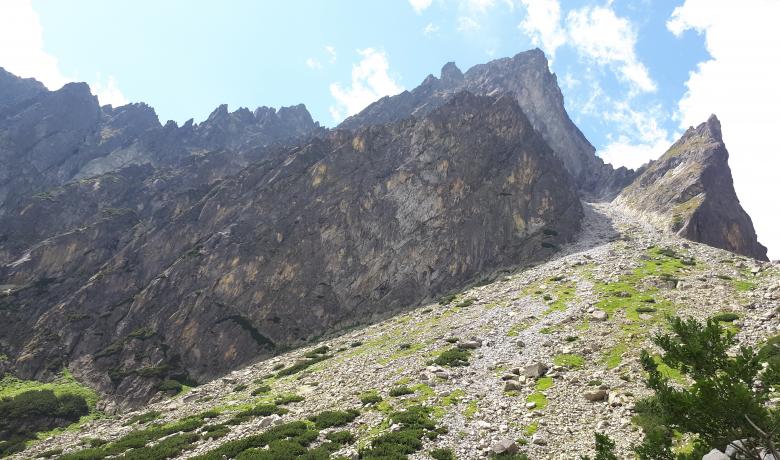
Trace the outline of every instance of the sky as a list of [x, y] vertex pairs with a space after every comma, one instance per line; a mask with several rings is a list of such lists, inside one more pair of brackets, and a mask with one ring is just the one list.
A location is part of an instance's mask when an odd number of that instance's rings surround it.
[[634, 168], [661, 155], [688, 127], [705, 121], [713, 112], [720, 118], [738, 195], [755, 224], [760, 241], [769, 247], [771, 259], [780, 257], [780, 207], [774, 202], [780, 194], [777, 177], [780, 166], [777, 110], [780, 94], [775, 82], [780, 70], [780, 0], [394, 0], [267, 1], [139, 0], [0, 0], [0, 67], [21, 76], [37, 78], [53, 90], [70, 81], [86, 81], [103, 104], [121, 105], [130, 102], [145, 102], [154, 107], [161, 121], [203, 121], [215, 107], [226, 102], [230, 108], [305, 104], [318, 122], [331, 127], [380, 97], [416, 87], [428, 74], [438, 75], [443, 64], [452, 60], [464, 71], [471, 66], [539, 46], [545, 52], [561, 86], [569, 114], [604, 159], [614, 165]]

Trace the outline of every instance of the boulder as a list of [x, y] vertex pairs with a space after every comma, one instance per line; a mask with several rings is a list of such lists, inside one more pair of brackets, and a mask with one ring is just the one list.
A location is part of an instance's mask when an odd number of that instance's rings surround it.
[[537, 378], [545, 375], [548, 369], [546, 365], [540, 362], [536, 362], [525, 367], [524, 372], [524, 376], [531, 378]]
[[516, 454], [519, 450], [519, 448], [515, 442], [515, 441], [508, 439], [501, 439], [492, 444], [491, 449], [492, 452], [497, 455], [511, 455]]
[[584, 394], [585, 399], [591, 402], [596, 402], [603, 401], [607, 398], [608, 392], [603, 389], [595, 389], [597, 390], [585, 391]]

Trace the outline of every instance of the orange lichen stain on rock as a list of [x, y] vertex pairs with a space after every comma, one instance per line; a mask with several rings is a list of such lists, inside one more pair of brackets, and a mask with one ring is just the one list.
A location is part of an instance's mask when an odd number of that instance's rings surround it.
[[458, 198], [462, 198], [465, 194], [466, 186], [465, 182], [460, 178], [457, 178], [453, 180], [451, 187], [451, 191], [452, 195]]
[[235, 343], [231, 343], [227, 350], [223, 353], [223, 358], [226, 362], [230, 362], [234, 360], [237, 356], [237, 352], [236, 345]]
[[366, 149], [365, 143], [365, 139], [361, 136], [357, 136], [352, 139], [352, 148], [356, 151], [362, 153], [364, 153]]
[[518, 213], [514, 213], [513, 215], [513, 219], [515, 224], [516, 230], [521, 233], [525, 231], [526, 227], [526, 223], [524, 218], [519, 214]]
[[234, 268], [240, 263], [240, 257], [234, 257], [231, 261], [230, 265], [233, 269]]
[[445, 174], [448, 172], [449, 166], [449, 161], [447, 160], [443, 160], [439, 161], [436, 167], [437, 172], [447, 175]]
[[[198, 323], [195, 321], [189, 321], [183, 328], [180, 335], [179, 339], [184, 343], [189, 344], [196, 344], [201, 338], [199, 332]], [[194, 349], [197, 350], [197, 348]]]
[[297, 272], [297, 267], [287, 262], [284, 262], [275, 277], [276, 281], [289, 281], [293, 280]]
[[405, 171], [399, 171], [399, 172], [386, 181], [386, 185], [387, 191], [392, 190], [404, 183], [412, 176], [409, 172]]
[[327, 171], [327, 165], [320, 163], [313, 170], [312, 175], [313, 179], [312, 180], [312, 187], [318, 187], [324, 178]]
[[743, 245], [746, 240], [742, 235], [740, 230], [740, 226], [735, 222], [731, 222], [728, 226], [726, 231], [725, 238], [728, 242], [730, 246], [730, 249], [737, 251], [743, 249]]

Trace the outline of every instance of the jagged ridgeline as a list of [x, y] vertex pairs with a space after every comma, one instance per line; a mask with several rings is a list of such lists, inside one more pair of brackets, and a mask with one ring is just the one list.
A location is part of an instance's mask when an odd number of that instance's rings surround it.
[[[26, 407], [25, 390], [46, 391], [47, 407], [68, 417], [37, 419], [3, 449], [23, 447], [40, 431], [66, 426], [81, 414], [122, 413], [151, 401], [170, 404], [187, 417], [164, 418], [167, 424], [100, 441], [86, 455], [109, 456], [148, 446], [132, 455], [148, 458], [192, 452], [207, 455], [222, 435], [236, 441], [255, 423], [278, 426], [276, 432], [214, 455], [259, 455], [295, 438], [289, 449], [313, 456], [348, 448], [350, 434], [370, 459], [368, 439], [382, 439], [386, 426], [363, 438], [350, 423], [392, 423], [401, 427], [403, 442], [390, 436], [387, 449], [419, 449], [444, 432], [441, 411], [419, 397], [422, 383], [386, 375], [399, 388], [358, 387], [367, 399], [407, 396], [415, 405], [371, 403], [379, 409], [342, 422], [349, 434], [332, 434], [310, 417], [325, 410], [352, 410], [359, 401], [316, 399], [299, 407], [298, 378], [308, 378], [335, 362], [366, 380], [377, 369], [351, 361], [362, 344], [333, 346], [288, 362], [289, 350], [377, 322], [445, 295], [448, 315], [460, 316], [477, 298], [453, 294], [572, 252], [615, 243], [614, 227], [585, 218], [584, 201], [617, 201], [601, 213], [630, 221], [638, 216], [657, 227], [638, 230], [680, 236], [765, 261], [766, 254], [735, 194], [717, 119], [689, 131], [661, 158], [636, 172], [604, 164], [565, 111], [562, 94], [542, 52], [534, 50], [471, 68], [463, 74], [452, 62], [411, 91], [380, 99], [333, 130], [318, 126], [304, 106], [231, 111], [221, 105], [203, 123], [160, 123], [152, 108], [143, 104], [101, 108], [85, 84], [69, 84], [56, 91], [0, 70], [0, 322], [0, 371], [9, 373], [0, 388], [9, 408]], [[468, 339], [465, 328], [457, 338], [442, 331], [422, 341], [398, 343], [397, 358], [414, 356], [418, 372], [420, 363], [469, 369], [485, 341]], [[193, 388], [258, 360], [286, 355], [272, 375], [234, 379], [237, 407], [221, 392], [209, 418], [199, 413], [211, 396]], [[584, 288], [562, 275], [552, 291], [537, 285], [554, 312], [569, 310]], [[83, 385], [95, 390], [82, 405], [65, 394], [90, 392]], [[526, 299], [528, 286], [514, 286], [510, 298]], [[580, 362], [573, 351], [557, 365], [573, 367]], [[453, 407], [460, 404], [463, 388], [451, 387]], [[313, 439], [336, 437], [326, 449]], [[677, 273], [654, 273], [670, 284]], [[524, 327], [516, 327], [501, 338], [518, 336]], [[451, 378], [448, 372], [432, 371], [432, 378]], [[520, 314], [522, 302], [503, 313]], [[442, 347], [445, 337], [462, 345]], [[132, 422], [156, 424], [157, 416]], [[537, 394], [528, 403], [547, 404]], [[481, 329], [467, 331], [479, 339]], [[517, 382], [516, 396], [526, 388]]]

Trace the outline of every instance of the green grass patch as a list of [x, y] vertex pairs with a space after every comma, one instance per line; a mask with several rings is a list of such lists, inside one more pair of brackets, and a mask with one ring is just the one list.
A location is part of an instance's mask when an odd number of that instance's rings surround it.
[[542, 410], [547, 407], [548, 401], [545, 395], [540, 392], [534, 392], [529, 395], [526, 399], [527, 402], [532, 402], [536, 404], [535, 409]]
[[570, 368], [581, 368], [584, 364], [584, 359], [581, 355], [575, 354], [558, 354], [553, 359], [554, 364]]
[[539, 391], [544, 391], [552, 387], [554, 383], [552, 378], [550, 377], [542, 377], [538, 379], [537, 380], [535, 386], [536, 390]]
[[627, 345], [624, 343], [619, 343], [613, 347], [605, 354], [603, 358], [603, 362], [608, 369], [612, 369], [618, 367], [622, 361], [622, 356], [627, 350]]

